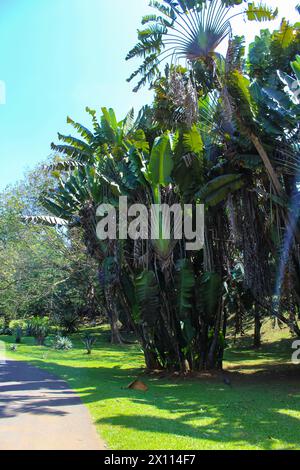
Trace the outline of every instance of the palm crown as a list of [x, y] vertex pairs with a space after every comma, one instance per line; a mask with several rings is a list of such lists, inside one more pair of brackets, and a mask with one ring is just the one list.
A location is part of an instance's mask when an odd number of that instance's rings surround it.
[[[142, 64], [131, 76], [128, 81], [139, 75], [143, 76], [133, 91], [136, 91], [148, 81], [152, 80], [159, 72], [159, 65], [165, 60], [172, 56], [175, 61], [182, 59], [193, 61], [210, 57], [221, 43], [231, 32], [231, 25], [230, 21], [234, 15], [230, 14], [235, 5], [242, 3], [242, 0], [163, 0], [163, 3], [152, 0], [149, 5], [159, 11], [160, 15], [153, 14], [144, 17], [141, 23], [147, 27], [138, 31], [139, 42], [127, 55], [127, 60], [136, 57], [142, 57], [144, 60]], [[256, 20], [260, 21], [274, 19], [278, 12], [261, 3], [256, 4], [252, 2], [241, 12], [236, 15], [243, 15], [250, 21]]]

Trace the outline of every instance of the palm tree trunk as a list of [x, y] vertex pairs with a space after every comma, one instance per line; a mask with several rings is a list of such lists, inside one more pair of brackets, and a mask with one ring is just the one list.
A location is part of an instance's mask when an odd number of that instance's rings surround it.
[[266, 152], [263, 146], [258, 137], [251, 133], [250, 136], [251, 140], [253, 143], [265, 166], [267, 172], [275, 190], [278, 195], [284, 194], [283, 193], [283, 189], [281, 184], [276, 173]]

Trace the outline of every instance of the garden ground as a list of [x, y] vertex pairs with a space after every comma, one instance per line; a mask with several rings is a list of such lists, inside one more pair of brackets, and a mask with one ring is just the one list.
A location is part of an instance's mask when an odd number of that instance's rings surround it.
[[[220, 374], [184, 379], [177, 377], [143, 376], [143, 356], [136, 345], [116, 346], [109, 345], [107, 332], [102, 328], [91, 330], [99, 339], [91, 357], [86, 355], [79, 334], [72, 337], [74, 349], [66, 352], [55, 351], [48, 347], [37, 347], [32, 338], [25, 338], [16, 352], [7, 352], [13, 359], [26, 361], [66, 380], [71, 388], [76, 391], [87, 406], [99, 432], [110, 448], [116, 450], [143, 450], [250, 449], [300, 449], [300, 366], [290, 365], [292, 340], [285, 330], [273, 331], [272, 337], [263, 336], [265, 344], [258, 352], [251, 349], [249, 336], [239, 340], [238, 349], [232, 346], [227, 349], [225, 366], [232, 386], [225, 385]], [[128, 384], [139, 376], [150, 387], [146, 393], [127, 389]], [[12, 337], [0, 337], [7, 345], [13, 342]]]

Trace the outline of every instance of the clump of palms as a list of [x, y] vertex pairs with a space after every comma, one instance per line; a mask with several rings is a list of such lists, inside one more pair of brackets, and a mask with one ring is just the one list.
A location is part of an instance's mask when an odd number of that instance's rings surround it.
[[[284, 147], [292, 151], [299, 128], [299, 108], [280, 90], [270, 90], [271, 86], [261, 89], [246, 76], [243, 42], [240, 38], [230, 39], [226, 58], [220, 58], [219, 64], [204, 45], [204, 32], [197, 44], [187, 43], [184, 52], [192, 70], [170, 67], [174, 83], [164, 80], [157, 68], [159, 57], [163, 49], [162, 42], [178, 16], [184, 25], [204, 21], [207, 28], [220, 20], [214, 17], [213, 4], [219, 13], [228, 13], [228, 7], [241, 2], [228, 1], [218, 7], [218, 2], [175, 2], [167, 0], [167, 7], [154, 3], [170, 21], [160, 33], [151, 27], [132, 56], [140, 54], [146, 57], [147, 67], [140, 69], [145, 81], [152, 76], [158, 79], [155, 84], [156, 97], [154, 114], [151, 109], [143, 110], [136, 121], [132, 112], [119, 122], [113, 110], [103, 109], [99, 121], [95, 112], [88, 110], [94, 124], [91, 131], [69, 119], [82, 138], [59, 135], [60, 144], [52, 146], [62, 159], [57, 167], [58, 179], [56, 188], [44, 197], [44, 205], [56, 219], [57, 225], [82, 226], [87, 251], [98, 263], [100, 284], [114, 343], [123, 341], [118, 329], [118, 314], [121, 309], [139, 340], [149, 369], [162, 368], [184, 372], [222, 367], [227, 325], [233, 294], [239, 309], [263, 308], [265, 315], [270, 307], [272, 298], [271, 285], [274, 280], [275, 253], [278, 248], [275, 239], [286, 222], [286, 201], [281, 192], [296, 184], [285, 175], [280, 178], [273, 166], [273, 158], [284, 139]], [[143, 203], [149, 209], [152, 204], [190, 203], [194, 209], [198, 202], [206, 205], [205, 249], [187, 252], [184, 239], [164, 238], [164, 227], [156, 220], [156, 240], [99, 240], [97, 236], [97, 206], [108, 202], [118, 208], [119, 197], [127, 195], [129, 204]], [[198, 110], [191, 121], [174, 119], [174, 108], [187, 108], [186, 93], [182, 86], [192, 82], [198, 101]], [[265, 7], [250, 4], [246, 13], [249, 19], [272, 19], [275, 13]], [[200, 64], [211, 68], [212, 80], [204, 84], [196, 68]], [[237, 289], [235, 273], [239, 258], [243, 264], [243, 274]], [[296, 321], [274, 312], [283, 321], [300, 333]], [[208, 32], [207, 41], [212, 51], [218, 40]], [[161, 108], [170, 113], [167, 119], [158, 113]], [[223, 39], [229, 30], [221, 28], [219, 37]], [[147, 19], [161, 26], [161, 18]], [[49, 217], [40, 217], [40, 221], [49, 222]], [[157, 39], [157, 47], [150, 42]], [[246, 306], [246, 296], [251, 299]]]

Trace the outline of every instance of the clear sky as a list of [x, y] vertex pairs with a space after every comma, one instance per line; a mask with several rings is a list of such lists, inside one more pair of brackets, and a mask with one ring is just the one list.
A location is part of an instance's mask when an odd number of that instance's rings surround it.
[[[32, 168], [40, 161], [44, 161], [50, 153], [50, 143], [56, 140], [57, 131], [69, 133], [73, 130], [66, 125], [67, 115], [89, 126], [89, 120], [84, 110], [86, 105], [97, 110], [103, 106], [114, 107], [120, 120], [133, 105], [137, 109], [152, 99], [150, 93], [145, 89], [137, 94], [131, 93], [132, 85], [127, 83], [126, 79], [134, 69], [133, 61], [126, 63], [124, 59], [128, 50], [136, 43], [136, 31], [140, 24], [140, 17], [152, 10], [148, 6], [148, 0], [0, 0], [0, 80], [6, 83], [6, 104], [0, 106], [0, 189], [22, 177], [25, 169]], [[279, 20], [273, 24], [257, 25], [245, 23], [239, 18], [234, 24], [234, 31], [238, 34], [247, 34], [248, 41], [252, 40], [262, 27], [274, 27], [279, 25]], [[294, 8], [300, 0], [266, 0], [269, 6], [280, 6], [280, 15], [295, 21], [299, 18]]]

